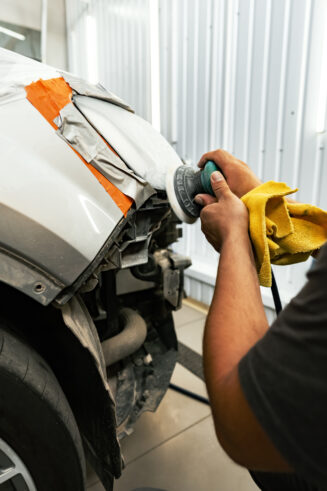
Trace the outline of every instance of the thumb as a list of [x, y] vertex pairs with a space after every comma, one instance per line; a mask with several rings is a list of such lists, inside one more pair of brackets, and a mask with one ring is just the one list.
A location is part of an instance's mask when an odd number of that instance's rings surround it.
[[218, 200], [230, 193], [230, 189], [226, 181], [221, 172], [217, 171], [215, 171], [210, 175], [212, 189], [215, 195]]
[[198, 205], [202, 206], [206, 206], [210, 204], [217, 203], [217, 202], [216, 198], [211, 195], [207, 194], [199, 194], [195, 196], [194, 200]]

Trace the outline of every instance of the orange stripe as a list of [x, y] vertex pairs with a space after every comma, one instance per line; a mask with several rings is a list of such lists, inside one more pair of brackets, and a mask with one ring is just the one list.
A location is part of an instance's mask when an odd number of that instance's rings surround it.
[[62, 77], [58, 78], [45, 80], [41, 79], [25, 87], [25, 90], [27, 94], [27, 98], [31, 103], [54, 128], [58, 128], [53, 121], [58, 116], [61, 109], [69, 103], [71, 102], [72, 94], [72, 90]]
[[[41, 79], [25, 87], [28, 100], [42, 115], [51, 125], [55, 130], [59, 129], [53, 121], [59, 115], [60, 110], [72, 101], [72, 90], [62, 77], [46, 80]], [[77, 151], [73, 149], [97, 179], [111, 197], [122, 212], [126, 216], [133, 203], [132, 199], [123, 193], [97, 170], [92, 165], [87, 163]], [[112, 151], [111, 147], [105, 142]]]

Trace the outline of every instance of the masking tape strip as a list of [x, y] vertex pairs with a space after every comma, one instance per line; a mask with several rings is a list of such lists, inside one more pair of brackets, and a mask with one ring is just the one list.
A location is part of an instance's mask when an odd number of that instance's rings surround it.
[[29, 101], [42, 115], [51, 125], [54, 129], [58, 129], [56, 125], [53, 121], [59, 114], [60, 111], [65, 105], [70, 103], [72, 98], [72, 91], [62, 78], [55, 78], [46, 80], [41, 79], [25, 87], [26, 96]]

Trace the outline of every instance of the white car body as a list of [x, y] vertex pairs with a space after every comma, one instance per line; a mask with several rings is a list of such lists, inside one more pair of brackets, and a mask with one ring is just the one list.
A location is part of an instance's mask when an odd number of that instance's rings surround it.
[[[45, 305], [53, 301], [62, 290], [73, 284], [95, 259], [123, 218], [123, 214], [111, 197], [68, 144], [56, 132], [26, 97], [25, 87], [33, 82], [61, 77], [61, 73], [37, 62], [0, 48], [0, 224], [1, 228], [0, 251], [0, 280], [21, 290]], [[74, 95], [74, 103], [89, 122], [112, 147], [131, 170], [155, 189], [164, 189], [167, 170], [181, 165], [179, 157], [166, 141], [151, 125], [120, 105], [84, 95]]]

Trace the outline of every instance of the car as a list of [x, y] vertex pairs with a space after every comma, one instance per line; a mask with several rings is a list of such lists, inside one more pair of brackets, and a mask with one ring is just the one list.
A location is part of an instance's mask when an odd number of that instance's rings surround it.
[[85, 460], [89, 462], [108, 491], [112, 489], [114, 479], [120, 476], [123, 464], [119, 441], [130, 433], [137, 418], [145, 411], [155, 411], [167, 390], [177, 358], [177, 342], [172, 313], [182, 305], [184, 271], [190, 264], [190, 259], [174, 252], [172, 246], [181, 235], [180, 222], [172, 212], [165, 190], [166, 173], [181, 165], [179, 157], [162, 136], [147, 122], [135, 114], [126, 103], [99, 85], [92, 85], [69, 73], [63, 72], [0, 48], [0, 195], [1, 199], [0, 234], [0, 489], [51, 491], [79, 491], [85, 489]]

